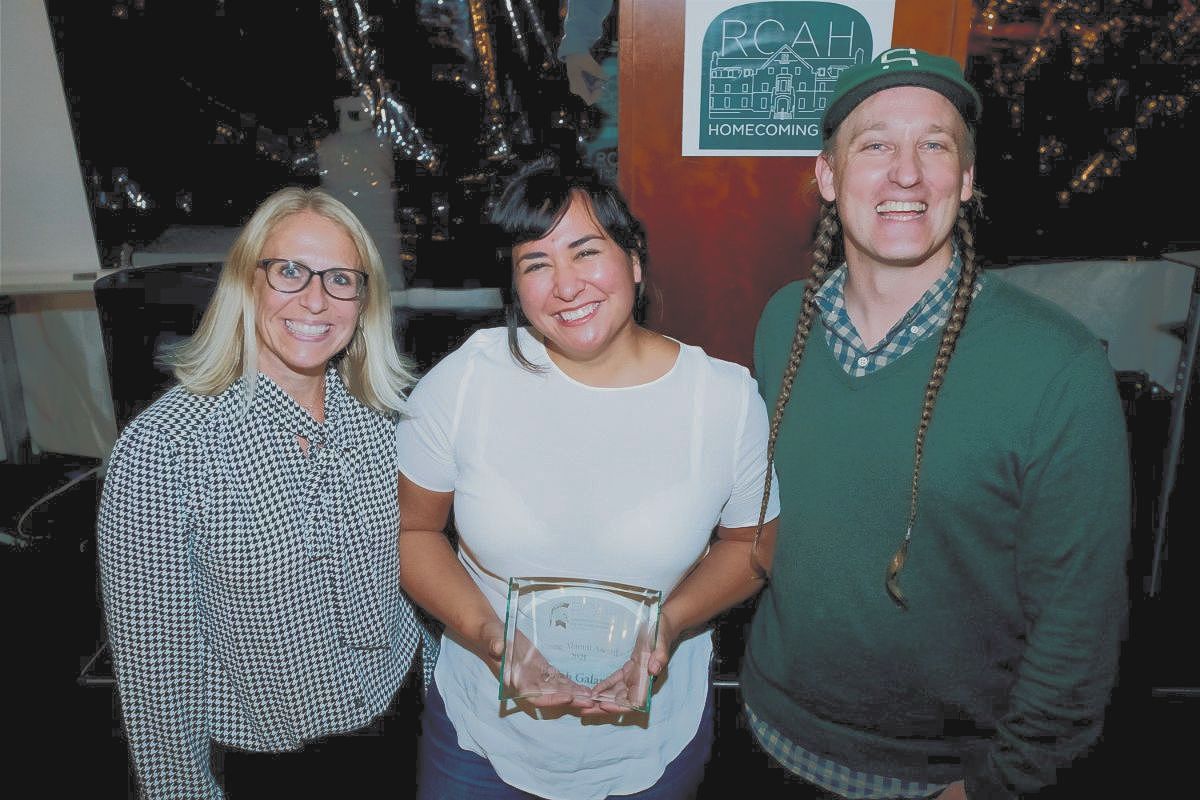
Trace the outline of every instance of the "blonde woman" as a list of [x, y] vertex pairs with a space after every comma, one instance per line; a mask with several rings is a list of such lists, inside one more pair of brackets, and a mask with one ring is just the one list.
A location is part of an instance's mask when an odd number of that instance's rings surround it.
[[394, 425], [412, 379], [394, 345], [389, 297], [378, 251], [362, 225], [343, 204], [319, 190], [288, 188], [269, 196], [247, 223], [232, 248], [198, 332], [173, 355], [178, 384], [130, 423], [113, 449], [97, 523], [103, 599], [126, 732], [140, 783], [146, 797], [218, 798], [224, 794], [210, 766], [212, 744], [247, 751], [294, 751], [313, 738], [362, 727], [386, 709], [410, 670], [422, 631], [397, 583]]

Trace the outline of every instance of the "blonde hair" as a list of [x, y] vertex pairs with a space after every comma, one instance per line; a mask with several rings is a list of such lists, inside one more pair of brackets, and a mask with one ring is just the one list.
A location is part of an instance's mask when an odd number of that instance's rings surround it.
[[[885, 589], [894, 602], [907, 610], [907, 602], [899, 586], [899, 574], [906, 562], [915, 519], [925, 441], [936, 401], [969, 311], [979, 273], [975, 250], [973, 216], [978, 210], [983, 195], [974, 188], [971, 199], [959, 206], [956, 224], [953, 232], [961, 257], [962, 264], [952, 301], [950, 315], [941, 335], [932, 371], [925, 388], [921, 412], [915, 434], [913, 471], [911, 475], [910, 498], [905, 534], [885, 571]], [[768, 461], [758, 524], [752, 551], [752, 565], [763, 578], [766, 574], [757, 561], [757, 545], [762, 532], [770, 494], [772, 470], [778, 437], [786, 408], [791, 398], [793, 384], [806, 348], [817, 311], [814, 297], [832, 272], [841, 229], [836, 204], [822, 200], [814, 241], [812, 274], [807, 281], [789, 355], [784, 371], [769, 428]], [[965, 136], [960, 153], [963, 165], [968, 166], [974, 162], [975, 150], [973, 129], [964, 123]], [[827, 140], [825, 156], [833, 164], [835, 135]]]
[[386, 276], [379, 253], [368, 232], [350, 209], [323, 190], [288, 187], [273, 193], [259, 206], [233, 243], [211, 300], [194, 335], [169, 353], [166, 360], [182, 385], [195, 394], [214, 395], [222, 393], [240, 377], [244, 379], [247, 409], [252, 401], [257, 379], [256, 303], [253, 287], [258, 264], [268, 238], [282, 221], [302, 211], [317, 214], [342, 228], [354, 244], [361, 268], [368, 274], [365, 297], [361, 299], [357, 328], [347, 347], [335, 358], [339, 375], [347, 390], [362, 403], [386, 414], [405, 410], [404, 392], [415, 380], [408, 363], [396, 350], [392, 320], [392, 308]]

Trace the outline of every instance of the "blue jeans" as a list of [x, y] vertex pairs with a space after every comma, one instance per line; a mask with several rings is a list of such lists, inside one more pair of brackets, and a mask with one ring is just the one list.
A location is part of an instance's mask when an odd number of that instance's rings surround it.
[[[459, 747], [455, 730], [446, 713], [444, 704], [435, 683], [428, 690], [422, 721], [422, 731], [418, 748], [417, 783], [417, 800], [537, 800], [537, 796], [519, 790], [505, 783], [497, 774], [487, 759]], [[693, 738], [684, 749], [666, 768], [664, 773], [655, 784], [644, 790], [628, 795], [612, 795], [626, 800], [681, 800], [694, 797], [702, 780], [714, 739], [714, 692], [710, 689], [698, 730]]]

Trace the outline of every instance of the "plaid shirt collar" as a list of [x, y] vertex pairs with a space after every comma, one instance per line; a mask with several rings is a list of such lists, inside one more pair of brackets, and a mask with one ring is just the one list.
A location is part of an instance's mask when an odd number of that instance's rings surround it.
[[[844, 263], [833, 272], [816, 294], [814, 300], [825, 331], [826, 341], [839, 364], [851, 377], [861, 377], [883, 368], [899, 359], [943, 327], [949, 318], [955, 289], [961, 269], [961, 259], [956, 247], [947, 271], [940, 277], [876, 345], [867, 349], [846, 312], [844, 292], [847, 268]], [[981, 288], [976, 282], [975, 293]]]

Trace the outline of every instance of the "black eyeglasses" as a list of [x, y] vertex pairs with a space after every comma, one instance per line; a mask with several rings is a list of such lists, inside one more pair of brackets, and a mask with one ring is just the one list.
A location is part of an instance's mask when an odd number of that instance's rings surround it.
[[275, 290], [284, 293], [296, 293], [305, 289], [314, 276], [318, 277], [326, 293], [338, 300], [354, 300], [363, 296], [369, 275], [363, 271], [345, 268], [332, 268], [324, 270], [314, 270], [301, 262], [288, 259], [268, 258], [259, 261], [258, 266], [266, 271], [268, 285]]

